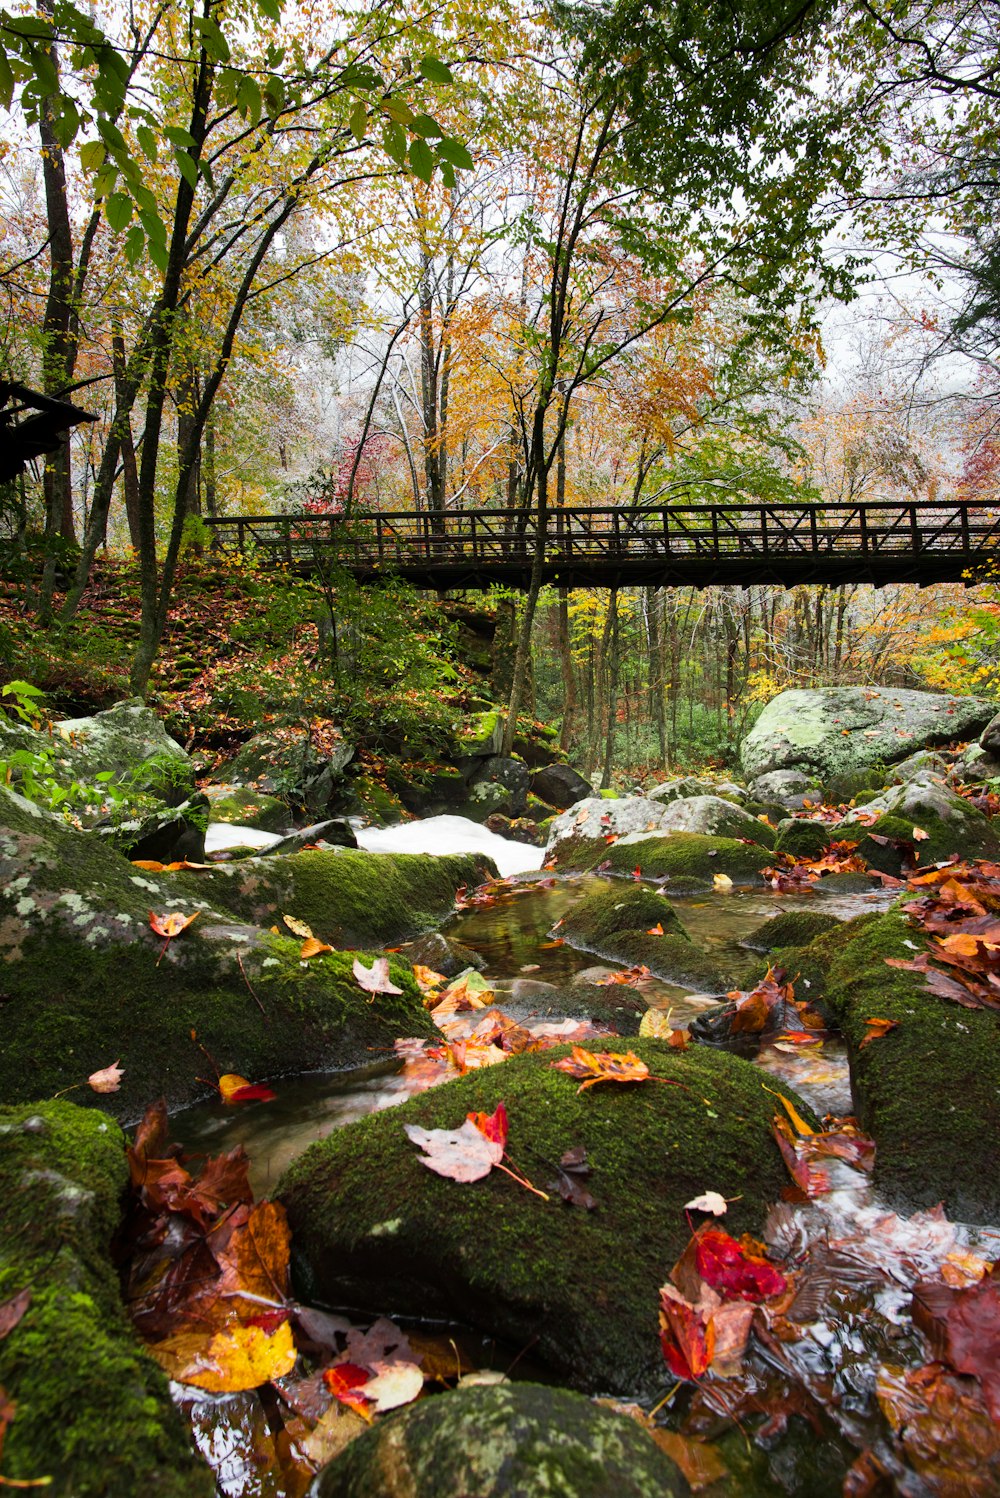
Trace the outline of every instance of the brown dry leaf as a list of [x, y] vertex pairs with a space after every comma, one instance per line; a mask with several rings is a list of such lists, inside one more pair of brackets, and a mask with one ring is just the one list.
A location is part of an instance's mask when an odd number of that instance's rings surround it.
[[313, 933], [311, 927], [306, 923], [293, 916], [283, 915], [282, 920], [289, 930], [295, 935], [304, 939], [313, 938]]
[[4, 1302], [0, 1306], [0, 1340], [4, 1339], [17, 1326], [29, 1307], [32, 1296], [31, 1288], [25, 1288]]
[[358, 958], [354, 959], [352, 969], [355, 978], [361, 988], [375, 996], [379, 994], [399, 995], [404, 991], [391, 981], [389, 974], [389, 957], [379, 957], [374, 960], [371, 968], [366, 967]]
[[215, 1393], [232, 1393], [254, 1388], [290, 1372], [297, 1358], [289, 1324], [285, 1321], [271, 1333], [258, 1326], [234, 1324], [216, 1333], [186, 1330], [148, 1347], [150, 1352], [172, 1379]]
[[197, 919], [198, 911], [186, 916], [179, 912], [170, 912], [162, 915], [149, 911], [149, 923], [152, 930], [158, 935], [163, 937], [168, 941], [181, 933]]
[[87, 1078], [88, 1085], [96, 1092], [100, 1094], [116, 1093], [120, 1087], [121, 1078], [124, 1073], [118, 1061], [107, 1067], [96, 1071]]
[[363, 1387], [364, 1396], [371, 1401], [373, 1413], [383, 1413], [410, 1403], [422, 1392], [424, 1376], [419, 1366], [412, 1362], [394, 1361], [387, 1363], [371, 1363], [373, 1377]]
[[652, 1427], [650, 1431], [653, 1441], [677, 1464], [694, 1493], [717, 1482], [728, 1475], [728, 1468], [712, 1446], [702, 1441], [662, 1427]]
[[300, 960], [307, 961], [315, 956], [334, 951], [334, 947], [310, 935], [304, 942], [300, 950]]
[[338, 1401], [333, 1401], [310, 1433], [297, 1443], [309, 1461], [319, 1468], [334, 1460], [356, 1437], [368, 1429], [368, 1422], [352, 1409]]

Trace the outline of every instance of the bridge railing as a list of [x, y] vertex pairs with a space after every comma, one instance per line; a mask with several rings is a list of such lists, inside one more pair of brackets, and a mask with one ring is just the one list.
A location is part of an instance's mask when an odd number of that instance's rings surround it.
[[[821, 558], [920, 556], [950, 553], [974, 559], [1000, 546], [1000, 515], [961, 502], [874, 503], [847, 505], [774, 504], [676, 505], [643, 508], [579, 507], [552, 510], [546, 519], [545, 550], [548, 563], [656, 559]], [[391, 572], [399, 568], [528, 564], [534, 555], [537, 530], [535, 518], [507, 508], [433, 513], [396, 512], [359, 515], [351, 519], [319, 515], [255, 515], [208, 519], [218, 549], [245, 555], [255, 554], [293, 567], [311, 567], [330, 556], [348, 569]]]

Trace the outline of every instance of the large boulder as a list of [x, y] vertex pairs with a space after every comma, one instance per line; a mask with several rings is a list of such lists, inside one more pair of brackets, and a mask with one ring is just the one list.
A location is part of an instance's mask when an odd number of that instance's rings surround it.
[[611, 800], [591, 794], [550, 822], [546, 850], [548, 856], [557, 855], [568, 846], [592, 845], [595, 851], [613, 839], [641, 832], [654, 832], [659, 829], [668, 808], [645, 797], [631, 796]]
[[238, 786], [226, 784], [204, 786], [204, 793], [210, 803], [210, 821], [250, 827], [258, 830], [270, 832], [282, 832], [288, 828], [290, 821], [290, 812], [284, 802], [279, 799]]
[[[370, 854], [352, 851], [311, 852], [197, 872], [157, 873], [138, 869], [92, 833], [80, 832], [0, 786], [0, 1097], [9, 1102], [56, 1094], [119, 1058], [125, 1072], [120, 1092], [100, 1097], [81, 1092], [80, 1098], [131, 1119], [161, 1092], [174, 1107], [205, 1095], [206, 1051], [220, 1069], [257, 1080], [293, 1069], [355, 1065], [400, 1035], [435, 1034], [408, 965], [391, 963], [399, 995], [365, 993], [353, 978], [353, 952], [335, 951], [302, 963], [300, 938], [271, 931], [285, 913], [311, 924], [317, 935], [335, 944], [381, 946], [415, 932], [413, 923], [450, 908], [457, 885], [476, 881], [480, 866], [474, 859]], [[197, 917], [168, 944], [150, 928], [151, 913]]]
[[591, 784], [584, 776], [567, 764], [551, 764], [535, 772], [530, 779], [530, 792], [550, 806], [560, 809], [567, 809], [592, 794]]
[[354, 746], [343, 739], [338, 730], [332, 730], [332, 741], [318, 746], [309, 730], [295, 726], [271, 728], [249, 739], [225, 768], [226, 779], [236, 785], [250, 788], [272, 796], [280, 796], [302, 807], [317, 818], [334, 809], [342, 790], [343, 772], [354, 756]]
[[698, 795], [675, 800], [667, 804], [660, 822], [659, 832], [686, 832], [735, 839], [743, 839], [769, 847], [773, 845], [774, 835], [770, 826], [731, 801], [717, 795]]
[[[105, 775], [124, 797], [145, 795], [173, 807], [185, 801], [194, 791], [194, 767], [188, 755], [166, 732], [160, 719], [139, 699], [125, 701], [92, 716], [54, 723], [49, 731], [41, 731], [7, 720], [0, 720], [0, 759], [6, 759], [17, 750], [27, 751], [45, 762], [49, 776], [63, 788], [73, 784], [93, 790], [93, 796], [76, 793], [72, 802], [74, 813], [90, 825], [107, 815], [107, 797], [96, 777]], [[25, 769], [14, 764], [10, 782], [17, 788], [24, 783]]]
[[513, 818], [524, 816], [529, 788], [529, 772], [523, 761], [499, 756], [491, 756], [483, 760], [474, 771], [469, 782], [469, 813], [482, 822], [491, 814], [500, 814]]
[[508, 1383], [490, 1387], [468, 1386], [409, 1407], [362, 1434], [322, 1474], [315, 1484], [314, 1498], [476, 1498], [660, 1498], [691, 1491], [672, 1461], [633, 1420], [565, 1390], [534, 1384]]
[[[283, 1178], [278, 1192], [288, 1211], [298, 1258], [300, 1292], [325, 1302], [461, 1320], [520, 1349], [530, 1344], [532, 1358], [575, 1387], [588, 1391], [632, 1392], [663, 1386], [663, 1365], [656, 1327], [657, 1291], [691, 1236], [684, 1205], [709, 1185], [731, 1201], [725, 1224], [731, 1233], [759, 1232], [768, 1207], [787, 1182], [771, 1129], [775, 1105], [764, 1075], [734, 1057], [693, 1046], [680, 1054], [664, 1042], [639, 1039], [628, 1044], [661, 1080], [578, 1089], [578, 1083], [551, 1065], [571, 1048], [514, 1056], [501, 1066], [475, 1071], [391, 1110], [351, 1124], [312, 1146]], [[545, 1192], [565, 1151], [582, 1145], [592, 1170], [587, 1186], [600, 1207], [595, 1212], [565, 1205], [555, 1188], [544, 1201], [500, 1171], [465, 1185], [428, 1171], [403, 1126], [456, 1129], [471, 1111], [492, 1113], [502, 1101], [508, 1113], [510, 1153], [519, 1171]]]
[[714, 796], [738, 802], [746, 797], [746, 790], [728, 780], [714, 780], [693, 776], [675, 778], [658, 784], [646, 793], [649, 799], [654, 801], [669, 802], [693, 797]]
[[13, 1487], [68, 1498], [208, 1498], [216, 1491], [213, 1476], [195, 1454], [182, 1420], [171, 1402], [166, 1376], [138, 1344], [122, 1308], [110, 1251], [128, 1178], [122, 1133], [112, 1119], [64, 1100], [0, 1109], [0, 1306], [27, 1290], [31, 1297], [23, 1316], [0, 1336], [0, 1386], [13, 1403], [14, 1413], [3, 1442], [3, 1471]]
[[[835, 830], [838, 838], [859, 842], [859, 852], [872, 866], [894, 875], [900, 873], [901, 861], [898, 843], [915, 845], [922, 865], [926, 866], [957, 854], [963, 857], [1000, 858], [1000, 839], [992, 821], [937, 777], [921, 776], [866, 800], [864, 807], [866, 821], [844, 821]], [[867, 820], [873, 814], [878, 818], [873, 824]]]
[[553, 862], [563, 871], [595, 870], [659, 881], [672, 893], [692, 893], [713, 888], [719, 875], [724, 875], [735, 886], [759, 887], [763, 883], [762, 870], [774, 862], [774, 853], [758, 842], [693, 833], [652, 831], [631, 833], [612, 841], [569, 835], [547, 850], [546, 863]]
[[969, 738], [989, 723], [997, 704], [983, 699], [886, 688], [845, 687], [788, 690], [769, 701], [740, 749], [743, 771], [750, 780], [776, 770], [797, 769], [823, 779], [868, 765], [888, 765], [924, 747]]

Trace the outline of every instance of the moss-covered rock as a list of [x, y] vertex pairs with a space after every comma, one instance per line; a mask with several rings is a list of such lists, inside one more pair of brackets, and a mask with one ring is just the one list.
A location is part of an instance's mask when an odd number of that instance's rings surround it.
[[900, 840], [917, 848], [922, 866], [947, 859], [957, 853], [963, 858], [978, 857], [993, 859], [1000, 857], [1000, 839], [990, 819], [939, 779], [923, 776], [869, 799], [865, 810], [879, 819], [870, 825], [846, 821], [840, 825], [840, 836], [861, 842], [859, 850], [872, 866], [898, 875], [900, 862], [900, 849], [877, 842], [877, 838]]
[[637, 867], [644, 878], [664, 880], [672, 893], [692, 893], [711, 888], [716, 874], [726, 874], [736, 885], [758, 886], [762, 885], [761, 870], [774, 862], [773, 853], [759, 845], [693, 833], [676, 832], [668, 835], [652, 834], [638, 838], [626, 838], [610, 845], [579, 839], [571, 839], [561, 842], [554, 856], [558, 868], [568, 870], [605, 869], [611, 873], [632, 874]]
[[[270, 862], [278, 871], [304, 864], [303, 880], [281, 887], [294, 901], [267, 904], [279, 887], [248, 863], [223, 874], [154, 874], [136, 869], [112, 849], [0, 788], [0, 988], [4, 1018], [0, 1030], [0, 1099], [8, 1102], [53, 1095], [120, 1056], [125, 1073], [120, 1093], [85, 1099], [124, 1118], [135, 1117], [161, 1091], [175, 1107], [205, 1094], [206, 1050], [220, 1069], [257, 1079], [290, 1070], [351, 1065], [367, 1057], [368, 1047], [388, 1047], [399, 1034], [434, 1034], [408, 965], [392, 963], [393, 977], [402, 994], [369, 996], [360, 989], [352, 975], [353, 953], [335, 952], [302, 964], [299, 940], [242, 921], [215, 897], [221, 892], [266, 911], [265, 925], [283, 910], [312, 924], [319, 935], [384, 921], [383, 932], [404, 912], [409, 897], [426, 913], [436, 898], [450, 906], [456, 880], [475, 866], [473, 860], [394, 859], [384, 855], [313, 853]], [[198, 916], [168, 947], [149, 927], [150, 911]]]
[[477, 885], [497, 873], [493, 863], [482, 856], [373, 853], [355, 849], [337, 848], [328, 850], [305, 850], [286, 858], [259, 857], [220, 865], [208, 871], [175, 875], [176, 888], [192, 898], [201, 897], [256, 925], [271, 926], [287, 913], [310, 925], [316, 936], [337, 946], [358, 947], [396, 945], [438, 923], [452, 909], [456, 888]]
[[819, 911], [790, 911], [767, 920], [743, 938], [742, 945], [755, 951], [766, 952], [781, 948], [795, 948], [807, 946], [817, 938], [843, 926], [843, 922], [834, 917]]
[[119, 1223], [119, 1200], [128, 1180], [123, 1136], [115, 1123], [98, 1113], [58, 1101], [0, 1111], [0, 1304], [26, 1289], [32, 1294], [27, 1311], [12, 1331], [0, 1339], [0, 1384], [17, 1406], [2, 1449], [4, 1476], [23, 1483], [51, 1478], [44, 1491], [61, 1498], [212, 1498], [215, 1481], [192, 1449], [187, 1433], [170, 1399], [166, 1377], [140, 1347], [125, 1317], [110, 1259], [110, 1243]]
[[[996, 1142], [1000, 1134], [1000, 1017], [951, 1004], [926, 992], [920, 975], [887, 966], [888, 957], [911, 958], [922, 937], [897, 908], [884, 915], [850, 923], [834, 938], [821, 938], [828, 959], [824, 996], [837, 1017], [850, 1047], [852, 1084], [859, 1119], [876, 1141], [875, 1179], [889, 1199], [902, 1207], [928, 1207], [942, 1200], [950, 1217], [995, 1223], [1000, 1217], [1000, 1176], [996, 1168]], [[898, 1028], [861, 1048], [871, 1016], [897, 1021]]]
[[829, 825], [802, 819], [790, 818], [779, 823], [774, 844], [775, 850], [797, 857], [813, 859], [820, 857], [830, 842], [841, 838], [840, 829]]
[[[571, 945], [614, 961], [630, 965], [643, 964], [656, 976], [705, 991], [720, 991], [731, 986], [732, 979], [711, 956], [692, 943], [669, 901], [655, 890], [625, 887], [595, 893], [574, 906], [558, 930]], [[663, 935], [652, 935], [656, 926], [662, 927]]]
[[269, 832], [281, 832], [287, 829], [291, 819], [288, 808], [282, 800], [239, 786], [225, 786], [205, 787], [210, 802], [210, 821], [236, 825], [242, 825]]
[[[692, 1047], [680, 1054], [661, 1042], [637, 1039], [629, 1044], [656, 1076], [683, 1084], [600, 1085], [579, 1094], [576, 1082], [550, 1065], [569, 1049], [513, 1057], [501, 1067], [474, 1072], [390, 1111], [354, 1123], [315, 1145], [287, 1172], [279, 1191], [292, 1221], [301, 1290], [330, 1302], [462, 1319], [521, 1348], [531, 1343], [532, 1355], [577, 1388], [631, 1392], [664, 1382], [656, 1325], [657, 1290], [690, 1236], [683, 1205], [708, 1184], [732, 1200], [726, 1222], [730, 1232], [759, 1231], [767, 1205], [785, 1185], [783, 1166], [770, 1132], [774, 1101], [756, 1069], [730, 1056]], [[518, 1169], [545, 1189], [564, 1151], [582, 1145], [593, 1170], [588, 1185], [600, 1208], [588, 1213], [564, 1205], [556, 1193], [544, 1202], [499, 1171], [469, 1186], [441, 1178], [424, 1167], [403, 1126], [458, 1128], [469, 1110], [492, 1112], [502, 1100], [510, 1118], [509, 1146]]]
[[534, 1384], [508, 1384], [494, 1387], [468, 1387], [410, 1406], [362, 1435], [325, 1470], [317, 1485], [317, 1498], [463, 1498], [640, 1498], [662, 1498], [691, 1491], [677, 1468], [633, 1420], [567, 1391]]
[[624, 930], [648, 929], [661, 924], [665, 933], [687, 939], [687, 933], [672, 904], [663, 894], [649, 888], [624, 885], [617, 881], [610, 888], [593, 893], [574, 905], [559, 927], [560, 934], [572, 942], [588, 948]]

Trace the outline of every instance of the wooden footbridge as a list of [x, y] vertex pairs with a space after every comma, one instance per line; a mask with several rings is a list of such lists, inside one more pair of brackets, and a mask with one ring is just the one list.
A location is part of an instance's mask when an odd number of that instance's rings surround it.
[[[550, 512], [544, 538], [544, 581], [563, 586], [621, 586], [796, 585], [973, 583], [989, 574], [1000, 547], [1000, 514], [964, 503], [877, 503], [843, 506], [733, 504], [627, 508], [565, 508]], [[363, 583], [394, 576], [431, 589], [478, 589], [497, 584], [527, 588], [538, 536], [535, 522], [512, 508], [429, 513], [359, 513], [349, 521], [328, 515], [275, 514], [207, 519], [216, 549], [307, 575], [337, 562]]]

